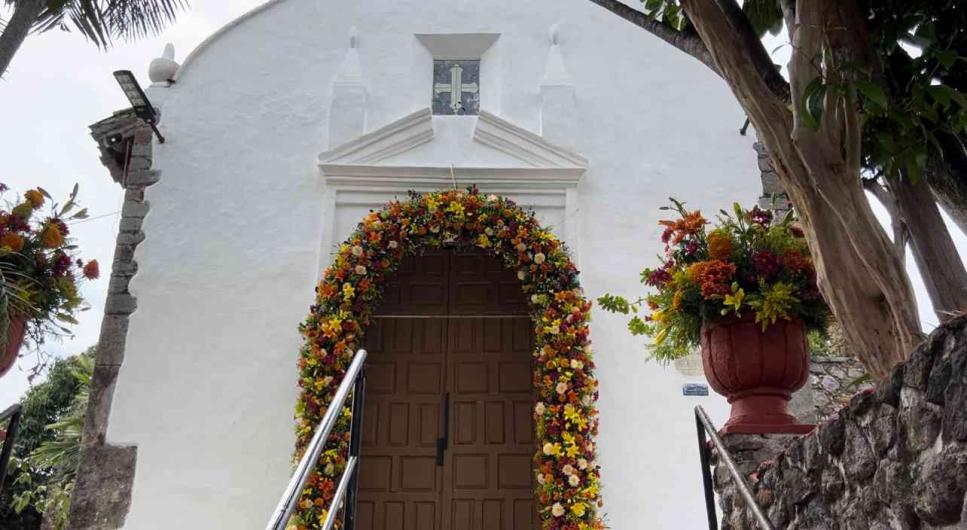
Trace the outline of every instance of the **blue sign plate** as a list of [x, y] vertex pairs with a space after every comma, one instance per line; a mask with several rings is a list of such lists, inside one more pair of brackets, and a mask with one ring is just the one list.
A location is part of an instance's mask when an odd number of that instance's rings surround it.
[[684, 396], [709, 396], [708, 386], [706, 384], [692, 383], [685, 383], [682, 388], [682, 392]]

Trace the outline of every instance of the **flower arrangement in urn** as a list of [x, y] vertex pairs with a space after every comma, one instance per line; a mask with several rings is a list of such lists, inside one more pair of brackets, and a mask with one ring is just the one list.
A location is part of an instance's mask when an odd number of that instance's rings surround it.
[[676, 218], [660, 221], [664, 251], [658, 267], [643, 270], [640, 280], [654, 291], [633, 302], [621, 296], [605, 295], [597, 300], [605, 310], [632, 315], [628, 328], [633, 334], [653, 337], [652, 357], [664, 363], [685, 356], [700, 345], [705, 373], [713, 389], [729, 398], [733, 412], [723, 431], [753, 433], [776, 432], [796, 433], [808, 431], [812, 426], [800, 425], [785, 410], [792, 393], [807, 382], [809, 360], [806, 330], [825, 330], [830, 314], [816, 284], [816, 273], [803, 233], [791, 212], [780, 217], [756, 207], [748, 211], [736, 204], [731, 213], [722, 210], [714, 226], [697, 211], [688, 211], [683, 203], [672, 199], [672, 205], [662, 209], [676, 213]]
[[[75, 313], [86, 308], [78, 290], [78, 283], [82, 278], [95, 279], [100, 275], [97, 260], [85, 262], [78, 258], [76, 246], [71, 241], [68, 222], [86, 218], [86, 210], [78, 207], [76, 200], [78, 189], [76, 184], [70, 196], [62, 205], [55, 203], [43, 188], [30, 189], [15, 201], [0, 209], [0, 377], [8, 371], [16, 359], [25, 337], [40, 345], [48, 335], [68, 331], [64, 324], [76, 324]], [[9, 191], [6, 185], [0, 184], [0, 196]]]

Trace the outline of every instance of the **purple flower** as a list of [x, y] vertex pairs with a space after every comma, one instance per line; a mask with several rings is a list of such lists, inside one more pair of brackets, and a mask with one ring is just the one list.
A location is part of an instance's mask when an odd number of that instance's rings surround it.
[[753, 223], [759, 224], [764, 227], [767, 227], [771, 222], [773, 218], [772, 211], [760, 209], [757, 205], [750, 212], [751, 219]]

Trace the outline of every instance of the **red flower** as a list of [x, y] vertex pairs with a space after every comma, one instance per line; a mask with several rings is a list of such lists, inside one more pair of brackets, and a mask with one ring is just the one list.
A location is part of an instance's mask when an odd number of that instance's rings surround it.
[[777, 273], [778, 273], [782, 266], [780, 258], [773, 253], [767, 250], [760, 250], [752, 254], [752, 260], [755, 270], [760, 277], [768, 280]]

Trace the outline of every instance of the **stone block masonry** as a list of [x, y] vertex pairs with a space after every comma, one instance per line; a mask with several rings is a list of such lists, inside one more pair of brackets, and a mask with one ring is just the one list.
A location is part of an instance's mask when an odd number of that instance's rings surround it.
[[142, 222], [150, 207], [144, 198], [145, 188], [158, 181], [159, 173], [152, 170], [152, 129], [129, 113], [121, 112], [92, 126], [92, 133], [101, 151], [101, 159], [111, 171], [112, 176], [125, 190], [125, 194], [105, 308], [98, 344], [90, 398], [82, 436], [82, 448], [67, 528], [71, 530], [114, 530], [123, 526], [130, 504], [138, 448], [131, 446], [118, 446], [107, 443], [105, 439], [116, 380], [124, 359], [129, 317], [137, 309], [137, 300], [129, 291], [129, 284], [138, 269], [134, 256], [136, 247], [145, 237], [141, 229]]
[[[736, 435], [725, 437], [726, 444], [751, 482], [755, 495], [777, 529], [820, 530], [967, 529], [967, 316], [960, 316], [940, 326], [912, 355], [910, 360], [894, 369], [889, 379], [853, 397], [845, 407], [819, 426], [812, 434], [799, 437]], [[751, 513], [745, 506], [724, 466], [716, 465], [714, 480], [723, 513], [722, 529], [737, 530], [758, 528]]]

